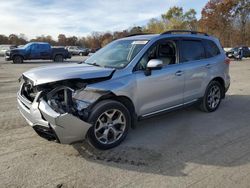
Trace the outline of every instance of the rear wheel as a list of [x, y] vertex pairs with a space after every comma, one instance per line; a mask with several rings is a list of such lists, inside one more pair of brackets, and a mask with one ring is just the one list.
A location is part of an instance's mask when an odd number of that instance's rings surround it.
[[63, 62], [64, 60], [63, 56], [61, 55], [56, 55], [54, 59], [54, 62]]
[[216, 110], [219, 106], [220, 105], [223, 94], [223, 90], [224, 91], [221, 84], [217, 81], [211, 81], [207, 87], [205, 94], [200, 105], [200, 109], [203, 111], [208, 112], [212, 112]]
[[13, 63], [15, 64], [19, 64], [23, 63], [23, 57], [18, 55], [16, 56], [14, 56], [13, 59]]
[[114, 147], [118, 145], [124, 140], [127, 135], [129, 127], [131, 124], [131, 119], [130, 114], [128, 110], [124, 105], [119, 102], [112, 100], [104, 100], [106, 101], [102, 101], [95, 106], [92, 111], [89, 118], [89, 122], [93, 123], [88, 133], [88, 138], [91, 144], [95, 147], [101, 149], [109, 149]]

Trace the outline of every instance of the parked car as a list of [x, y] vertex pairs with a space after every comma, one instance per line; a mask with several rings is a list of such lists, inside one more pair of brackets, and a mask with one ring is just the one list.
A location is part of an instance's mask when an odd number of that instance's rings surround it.
[[90, 53], [94, 53], [101, 49], [102, 48], [92, 48], [91, 50], [90, 48]]
[[68, 144], [87, 138], [93, 146], [102, 149], [108, 149], [119, 145], [126, 137], [130, 128], [135, 126], [136, 121], [193, 104], [198, 105], [202, 111], [209, 112], [216, 111], [230, 86], [229, 65], [230, 61], [225, 55], [218, 39], [206, 34], [199, 34], [193, 31], [187, 32], [169, 31], [161, 34], [132, 36], [117, 40], [109, 44], [88, 58], [85, 62], [72, 64], [51, 66], [32, 69], [22, 74], [20, 79], [22, 84], [18, 93], [18, 108], [27, 121], [39, 135], [50, 140], [56, 140], [61, 143]]
[[65, 48], [73, 55], [77, 55], [86, 56], [89, 54], [89, 50], [87, 48], [83, 48], [78, 46], [69, 46]]
[[229, 58], [237, 58], [237, 57], [239, 53], [239, 48], [240, 50], [242, 47], [243, 52], [243, 57], [248, 58], [246, 57], [250, 57], [250, 51], [248, 47], [244, 46], [240, 47], [237, 47], [233, 48], [230, 50], [226, 52], [226, 56]]
[[0, 45], [0, 56], [5, 56], [6, 51], [16, 48], [18, 47], [15, 45]]
[[30, 43], [29, 43], [20, 48], [18, 48], [7, 51], [6, 52], [5, 60], [8, 61], [13, 61], [13, 63], [21, 63], [25, 60], [34, 60], [39, 59], [48, 60], [52, 60], [56, 62], [63, 62], [65, 58], [66, 59], [71, 58], [71, 56], [69, 52], [66, 49], [62, 48], [52, 48], [50, 44], [49, 43], [41, 42], [32, 42]]

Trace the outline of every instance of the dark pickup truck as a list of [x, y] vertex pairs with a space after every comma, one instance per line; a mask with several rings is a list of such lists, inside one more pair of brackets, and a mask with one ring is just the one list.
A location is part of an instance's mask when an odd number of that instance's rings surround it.
[[5, 58], [6, 61], [13, 61], [13, 63], [23, 63], [24, 60], [35, 60], [39, 59], [48, 60], [52, 60], [55, 62], [63, 62], [65, 58], [66, 59], [71, 58], [71, 54], [66, 49], [62, 48], [52, 48], [50, 44], [49, 43], [39, 42], [31, 42], [33, 43], [29, 43], [24, 46], [20, 48], [13, 49], [8, 51], [6, 51]]

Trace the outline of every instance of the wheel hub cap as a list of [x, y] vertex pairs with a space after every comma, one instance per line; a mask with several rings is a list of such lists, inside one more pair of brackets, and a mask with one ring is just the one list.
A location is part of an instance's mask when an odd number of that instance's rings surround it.
[[212, 87], [211, 88], [209, 92], [207, 100], [208, 104], [208, 105], [211, 109], [215, 109], [218, 105], [220, 102], [221, 98], [221, 94], [219, 86], [215, 85]]
[[99, 116], [96, 122], [95, 127], [94, 133], [97, 140], [103, 144], [111, 144], [115, 142], [121, 138], [125, 130], [126, 124], [126, 120], [124, 114], [119, 110], [115, 109], [111, 109], [106, 111]]

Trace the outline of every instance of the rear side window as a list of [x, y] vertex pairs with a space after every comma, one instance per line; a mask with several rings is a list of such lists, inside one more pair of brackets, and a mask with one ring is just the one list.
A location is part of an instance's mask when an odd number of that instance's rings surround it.
[[45, 44], [41, 44], [39, 45], [41, 50], [49, 50], [49, 45]]
[[204, 42], [206, 50], [207, 58], [210, 58], [216, 56], [220, 54], [220, 51], [217, 45], [212, 41], [208, 40], [204, 40]]
[[202, 42], [198, 40], [182, 40], [181, 42], [180, 40], [181, 46], [181, 61], [184, 62], [190, 61], [199, 60], [206, 58], [205, 51]]

